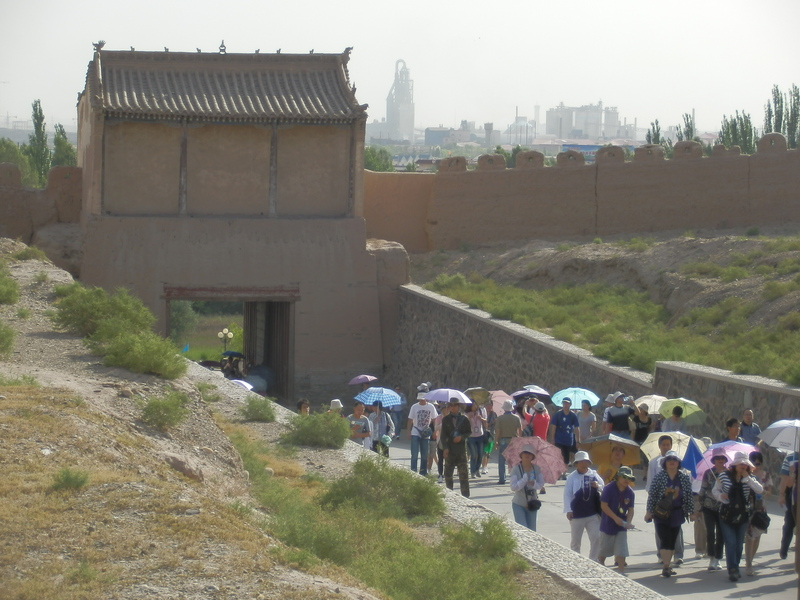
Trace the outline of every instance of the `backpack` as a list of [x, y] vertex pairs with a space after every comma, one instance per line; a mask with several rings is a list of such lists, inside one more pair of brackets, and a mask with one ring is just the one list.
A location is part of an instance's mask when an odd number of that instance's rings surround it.
[[732, 482], [728, 495], [728, 503], [721, 504], [719, 510], [721, 519], [726, 523], [730, 525], [737, 526], [749, 520], [750, 513], [744, 493], [743, 484], [740, 482]]

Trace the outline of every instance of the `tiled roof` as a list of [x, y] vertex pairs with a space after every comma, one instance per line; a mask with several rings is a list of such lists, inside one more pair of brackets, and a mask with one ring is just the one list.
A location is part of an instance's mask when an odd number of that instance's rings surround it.
[[359, 105], [349, 83], [346, 65], [349, 58], [349, 50], [342, 54], [238, 54], [114, 51], [101, 50], [95, 53], [94, 59], [89, 65], [86, 90], [94, 106], [99, 108], [108, 116], [152, 120], [187, 119], [191, 121], [273, 122], [349, 122], [366, 117], [366, 105]]

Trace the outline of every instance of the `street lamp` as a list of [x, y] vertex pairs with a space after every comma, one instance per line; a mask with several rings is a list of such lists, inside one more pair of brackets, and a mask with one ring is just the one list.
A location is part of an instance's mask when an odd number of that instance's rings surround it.
[[223, 342], [224, 348], [224, 353], [227, 349], [227, 345], [228, 341], [232, 339], [234, 336], [233, 332], [229, 331], [226, 327], [222, 331], [217, 334], [219, 339]]

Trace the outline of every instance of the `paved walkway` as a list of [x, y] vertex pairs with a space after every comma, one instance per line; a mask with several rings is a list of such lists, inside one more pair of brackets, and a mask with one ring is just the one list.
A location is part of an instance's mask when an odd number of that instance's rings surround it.
[[[630, 555], [626, 572], [630, 578], [660, 594], [674, 599], [685, 598], [723, 599], [756, 598], [760, 600], [785, 600], [797, 598], [798, 581], [791, 555], [787, 561], [778, 557], [783, 514], [776, 502], [769, 502], [768, 510], [772, 520], [769, 532], [763, 536], [755, 562], [757, 575], [751, 578], [744, 574], [744, 559], [741, 566], [742, 577], [738, 583], [728, 581], [726, 570], [711, 572], [707, 571], [708, 559], [695, 557], [693, 525], [683, 525], [686, 546], [683, 566], [676, 569], [679, 575], [669, 578], [661, 578], [660, 560], [657, 565], [653, 525], [643, 521], [647, 496], [642, 481], [642, 472], [637, 470], [634, 528], [628, 535]], [[547, 493], [541, 497], [543, 505], [538, 518], [538, 532], [553, 541], [569, 547], [569, 525], [563, 513], [563, 480], [553, 485], [546, 485]], [[497, 485], [497, 451], [490, 459], [489, 474], [470, 481], [471, 499], [492, 511], [511, 519], [511, 493], [509, 487]], [[402, 438], [394, 442], [390, 449], [390, 460], [409, 469], [410, 463], [409, 443], [405, 438], [405, 429]], [[584, 539], [583, 554], [588, 554], [588, 541]]]

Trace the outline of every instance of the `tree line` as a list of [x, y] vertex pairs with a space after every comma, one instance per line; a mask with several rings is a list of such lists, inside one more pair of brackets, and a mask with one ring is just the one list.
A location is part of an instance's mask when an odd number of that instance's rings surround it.
[[[772, 94], [765, 106], [762, 135], [770, 133], [781, 133], [786, 137], [788, 149], [796, 149], [800, 143], [800, 89], [793, 83], [788, 92], [783, 93], [778, 85], [773, 85]], [[726, 147], [739, 146], [743, 154], [754, 154], [760, 137], [758, 129], [754, 125], [751, 117], [745, 110], [740, 113], [737, 109], [732, 116], [724, 115], [716, 143]], [[648, 130], [646, 136], [647, 143], [661, 145], [667, 158], [673, 158], [673, 139], [663, 137], [658, 119], [656, 119]], [[683, 124], [676, 127], [676, 136], [678, 141], [696, 141], [702, 143], [695, 130], [694, 119], [686, 112], [683, 116]], [[705, 154], [710, 155], [712, 148], [711, 144], [703, 144]]]
[[49, 144], [45, 120], [40, 100], [36, 99], [32, 104], [32, 113], [33, 131], [29, 136], [27, 144], [18, 144], [7, 138], [0, 138], [0, 163], [12, 163], [17, 165], [21, 174], [22, 184], [27, 187], [45, 188], [47, 183], [47, 175], [51, 167], [58, 166], [75, 166], [77, 162], [76, 148], [69, 142], [63, 125], [58, 122], [55, 126], [55, 131], [52, 150]]

